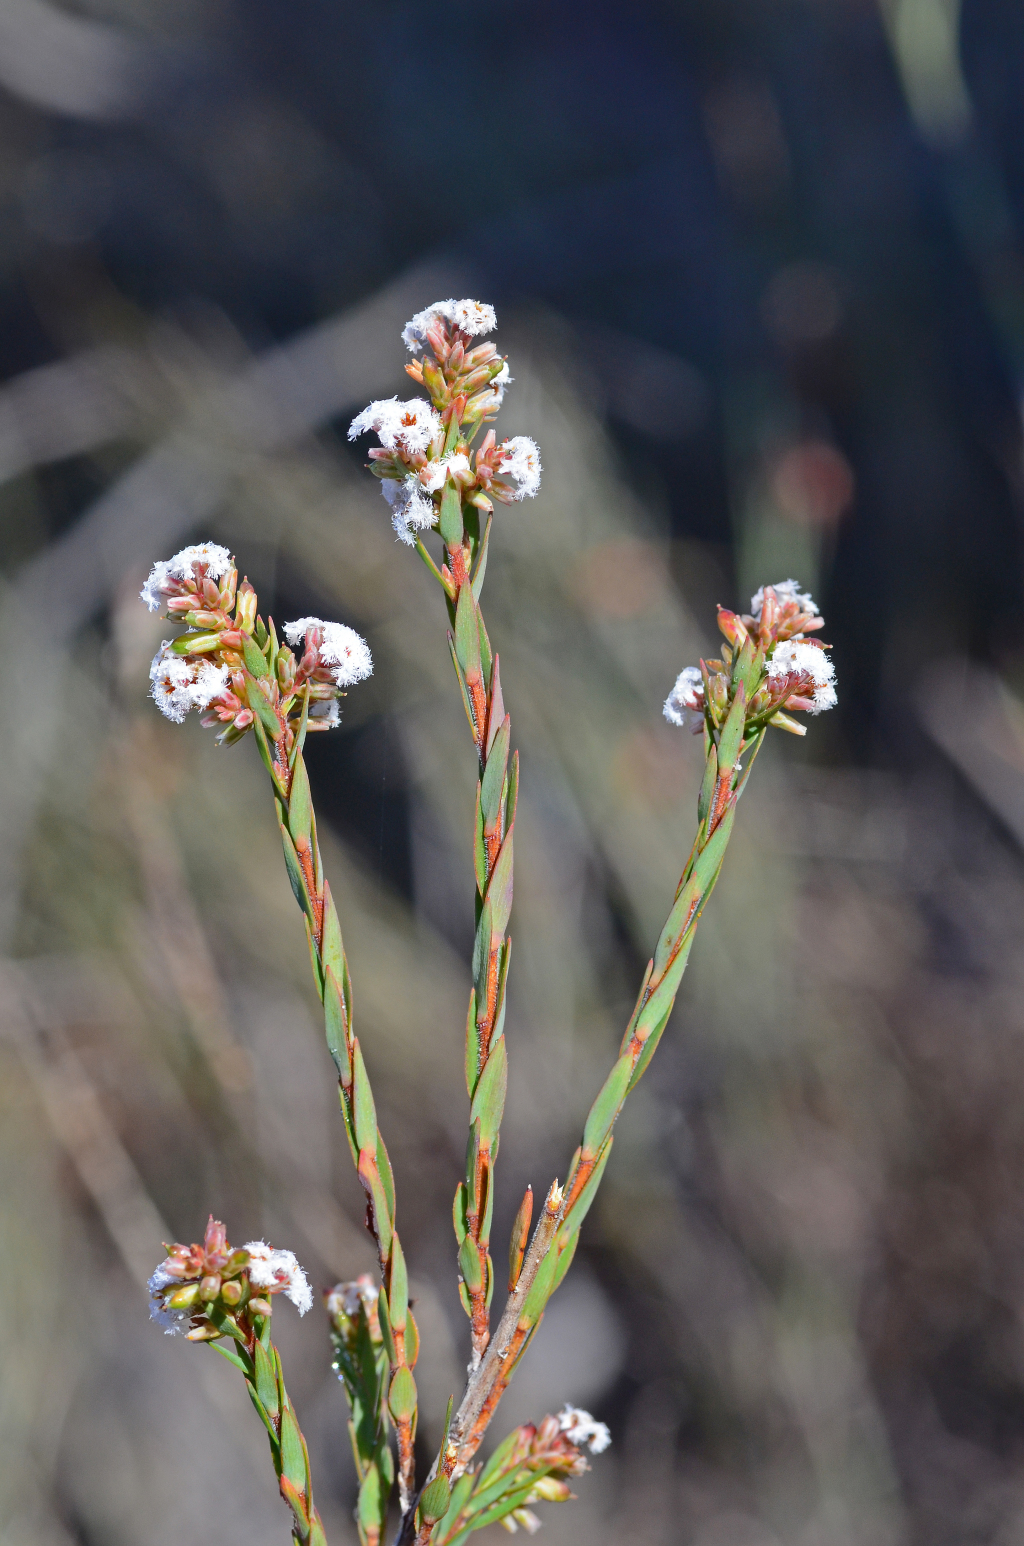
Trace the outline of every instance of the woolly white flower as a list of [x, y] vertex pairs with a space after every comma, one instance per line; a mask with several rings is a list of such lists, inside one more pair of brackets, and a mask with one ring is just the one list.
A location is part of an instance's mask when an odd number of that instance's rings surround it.
[[611, 1444], [611, 1435], [607, 1426], [603, 1423], [596, 1421], [586, 1410], [566, 1405], [558, 1415], [559, 1429], [566, 1433], [571, 1442], [578, 1445], [587, 1444], [592, 1453], [601, 1453]]
[[680, 673], [663, 707], [664, 718], [676, 726], [690, 728], [703, 723], [703, 708], [702, 704], [703, 680], [700, 668], [688, 666]]
[[517, 436], [501, 443], [497, 449], [499, 455], [498, 476], [512, 484], [512, 497], [517, 500], [535, 496], [539, 490], [542, 470], [538, 445], [529, 436]]
[[339, 687], [349, 686], [372, 675], [373, 666], [371, 653], [365, 639], [347, 625], [326, 621], [316, 617], [305, 617], [284, 625], [283, 632], [289, 644], [296, 648], [303, 643], [309, 629], [315, 627], [321, 629], [322, 637], [319, 652], [322, 661], [335, 667], [334, 680]]
[[418, 480], [423, 488], [429, 492], [436, 492], [443, 488], [449, 474], [456, 477], [470, 473], [469, 457], [464, 452], [455, 452], [446, 457], [429, 463], [418, 473]]
[[149, 1317], [164, 1330], [165, 1335], [183, 1334], [183, 1328], [189, 1319], [189, 1311], [171, 1309], [166, 1305], [161, 1292], [172, 1285], [180, 1285], [180, 1280], [159, 1266], [147, 1281], [150, 1295]]
[[327, 1297], [326, 1306], [329, 1315], [336, 1315], [341, 1312], [351, 1318], [357, 1314], [362, 1304], [369, 1310], [376, 1304], [379, 1296], [379, 1290], [369, 1274], [362, 1274], [358, 1279], [337, 1284]]
[[312, 1306], [312, 1291], [305, 1273], [298, 1263], [294, 1253], [288, 1250], [275, 1250], [262, 1241], [252, 1241], [242, 1248], [249, 1253], [248, 1273], [251, 1283], [257, 1287], [269, 1289], [271, 1293], [283, 1292], [294, 1304], [302, 1317]]
[[510, 376], [508, 364], [505, 360], [501, 369], [489, 384], [489, 390], [494, 393], [495, 402], [489, 406], [489, 411], [495, 411], [502, 406], [505, 389], [515, 379]]
[[434, 303], [415, 315], [406, 325], [402, 332], [402, 339], [411, 353], [417, 353], [422, 349], [428, 329], [436, 319], [440, 318], [458, 327], [468, 335], [475, 336], [487, 333], [495, 329], [497, 325], [495, 309], [488, 304], [469, 299], [458, 300], [450, 299]]
[[424, 495], [420, 481], [414, 474], [403, 480], [385, 479], [381, 485], [383, 495], [392, 509], [392, 524], [398, 538], [404, 543], [411, 546], [415, 545], [414, 531], [428, 528], [434, 524], [438, 517], [438, 510], [431, 500]]
[[424, 399], [415, 398], [405, 401], [394, 398], [373, 402], [352, 420], [348, 433], [349, 440], [353, 441], [360, 435], [371, 431], [375, 432], [386, 449], [412, 455], [426, 451], [441, 428], [440, 419], [431, 404]]
[[820, 647], [799, 639], [794, 639], [778, 643], [768, 667], [769, 679], [778, 678], [793, 673], [807, 674], [814, 685], [812, 713], [817, 714], [836, 705], [837, 699], [834, 685], [835, 675], [833, 663]]
[[227, 666], [217, 665], [208, 660], [182, 657], [172, 653], [170, 641], [164, 641], [150, 667], [151, 694], [163, 714], [175, 723], [181, 723], [192, 708], [204, 709], [227, 688], [230, 676]]
[[312, 703], [309, 710], [308, 721], [310, 725], [318, 729], [330, 729], [337, 728], [341, 722], [339, 704], [335, 698], [328, 701]]
[[[779, 602], [784, 605], [789, 602], [796, 602], [804, 613], [818, 614], [819, 610], [810, 594], [800, 589], [798, 581], [791, 579], [775, 583], [772, 587]], [[760, 587], [751, 600], [751, 614], [755, 619], [759, 618], [763, 607], [765, 587]]]
[[163, 590], [169, 581], [193, 578], [193, 563], [199, 562], [205, 565], [208, 577], [215, 581], [221, 580], [232, 566], [232, 556], [227, 548], [211, 542], [205, 542], [191, 545], [179, 551], [169, 560], [155, 562], [140, 595], [150, 611], [161, 610], [165, 601]]

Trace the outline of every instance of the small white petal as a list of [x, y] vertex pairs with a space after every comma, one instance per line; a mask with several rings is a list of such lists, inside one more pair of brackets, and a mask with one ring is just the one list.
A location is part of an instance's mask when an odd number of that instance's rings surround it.
[[392, 524], [400, 540], [411, 546], [415, 544], [415, 531], [429, 528], [437, 521], [439, 513], [433, 502], [425, 496], [419, 478], [414, 474], [402, 480], [384, 479], [381, 485], [382, 493], [392, 509]]
[[264, 1241], [253, 1241], [242, 1248], [249, 1253], [248, 1273], [251, 1282], [258, 1287], [266, 1288], [273, 1292], [282, 1292], [296, 1305], [301, 1317], [312, 1307], [312, 1292], [307, 1278], [292, 1251], [272, 1249]]
[[[801, 590], [797, 581], [790, 579], [775, 583], [772, 587], [779, 602], [784, 605], [789, 602], [797, 602], [801, 611], [817, 615], [819, 610], [809, 593]], [[761, 587], [751, 599], [751, 614], [755, 619], [759, 618], [763, 607], [765, 587]]]
[[670, 723], [683, 728], [691, 728], [702, 723], [704, 717], [701, 699], [703, 691], [703, 678], [699, 668], [690, 666], [683, 669], [677, 678], [673, 688], [665, 702], [663, 709], [664, 716]]
[[468, 299], [458, 301], [451, 299], [434, 303], [418, 313], [406, 324], [401, 336], [410, 352], [417, 353], [422, 349], [428, 328], [439, 318], [459, 328], [470, 336], [482, 335], [494, 330], [497, 324], [494, 308], [487, 304]]
[[565, 1432], [572, 1443], [579, 1445], [587, 1444], [592, 1453], [601, 1453], [611, 1444], [611, 1434], [606, 1424], [597, 1421], [585, 1410], [567, 1405], [558, 1415], [560, 1430]]
[[440, 419], [430, 403], [419, 398], [403, 401], [395, 398], [375, 401], [353, 419], [348, 432], [349, 441], [353, 441], [360, 435], [371, 431], [375, 432], [386, 449], [413, 455], [426, 451], [441, 431]]
[[498, 477], [501, 482], [511, 485], [512, 497], [517, 500], [537, 495], [540, 485], [542, 468], [538, 446], [529, 436], [516, 436], [504, 442], [497, 448], [500, 459], [498, 466]]

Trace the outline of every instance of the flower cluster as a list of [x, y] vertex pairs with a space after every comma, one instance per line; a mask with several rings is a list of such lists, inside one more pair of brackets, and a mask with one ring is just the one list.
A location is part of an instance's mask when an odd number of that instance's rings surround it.
[[566, 1405], [558, 1415], [559, 1427], [572, 1444], [579, 1446], [586, 1445], [594, 1454], [603, 1452], [611, 1444], [611, 1435], [607, 1425], [594, 1419], [589, 1413], [582, 1409]]
[[473, 345], [473, 339], [496, 328], [496, 316], [491, 306], [468, 299], [437, 302], [417, 314], [403, 329], [403, 340], [414, 355], [428, 348], [430, 353], [406, 366], [408, 373], [430, 393], [430, 398], [376, 400], [353, 419], [348, 433], [351, 441], [372, 430], [381, 442], [369, 452], [372, 471], [382, 480], [382, 491], [391, 508], [393, 527], [401, 541], [414, 546], [418, 533], [438, 524], [441, 495], [450, 483], [459, 489], [462, 500], [489, 514], [495, 501], [506, 504], [537, 494], [542, 469], [538, 447], [530, 437], [518, 436], [499, 443], [490, 431], [474, 453], [471, 445], [483, 422], [499, 410], [510, 378], [507, 365], [490, 342]]
[[192, 708], [208, 711], [203, 725], [221, 727], [220, 741], [235, 742], [257, 723], [281, 752], [287, 752], [303, 719], [308, 730], [327, 730], [339, 724], [338, 700], [345, 688], [372, 675], [372, 658], [365, 640], [348, 626], [309, 616], [284, 625], [286, 645], [279, 643], [272, 620], [266, 625], [257, 614], [257, 595], [247, 579], [240, 582], [229, 550], [212, 543], [199, 543], [155, 564], [140, 594], [151, 611], [161, 610], [172, 620], [185, 624], [188, 632], [162, 643], [150, 669], [151, 693], [162, 714], [180, 724]]
[[719, 608], [718, 624], [727, 641], [720, 658], [702, 662], [700, 667], [684, 667], [663, 706], [666, 720], [699, 733], [706, 723], [717, 729], [733, 698], [741, 656], [747, 650], [749, 679], [745, 679], [747, 730], [756, 730], [770, 724], [803, 735], [805, 729], [788, 717], [791, 711], [803, 711], [815, 715], [836, 705], [835, 670], [823, 644], [806, 636], [825, 626], [813, 598], [791, 579], [760, 588], [751, 599], [751, 613], [741, 615]]
[[150, 1315], [168, 1334], [183, 1333], [192, 1341], [207, 1341], [251, 1330], [252, 1317], [267, 1318], [271, 1313], [270, 1295], [285, 1293], [303, 1316], [313, 1303], [310, 1286], [292, 1251], [273, 1249], [260, 1240], [236, 1250], [227, 1242], [225, 1226], [210, 1216], [202, 1243], [171, 1245], [167, 1256], [149, 1279]]

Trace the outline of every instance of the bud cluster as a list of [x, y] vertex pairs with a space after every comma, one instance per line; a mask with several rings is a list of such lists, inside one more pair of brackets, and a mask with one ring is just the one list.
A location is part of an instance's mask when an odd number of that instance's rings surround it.
[[393, 527], [401, 541], [414, 546], [417, 533], [438, 524], [441, 495], [449, 484], [457, 488], [463, 502], [489, 515], [496, 501], [506, 505], [538, 493], [541, 469], [538, 447], [531, 438], [520, 435], [499, 443], [490, 430], [475, 453], [470, 448], [483, 423], [497, 413], [510, 380], [508, 365], [491, 342], [473, 344], [473, 338], [497, 327], [493, 307], [471, 300], [437, 302], [416, 315], [403, 330], [403, 339], [412, 353], [430, 352], [408, 364], [405, 370], [429, 392], [430, 402], [418, 397], [404, 402], [396, 398], [373, 402], [351, 421], [349, 440], [372, 430], [381, 442], [369, 452], [371, 470], [382, 480], [382, 491], [392, 509]]
[[165, 716], [179, 724], [193, 707], [207, 711], [203, 725], [221, 728], [220, 743], [236, 742], [259, 720], [272, 741], [289, 750], [304, 716], [307, 730], [327, 730], [339, 724], [338, 700], [344, 688], [372, 674], [372, 659], [366, 641], [348, 626], [308, 616], [283, 626], [287, 644], [279, 643], [272, 619], [266, 625], [257, 613], [257, 594], [246, 578], [239, 583], [236, 565], [227, 549], [209, 542], [188, 546], [169, 560], [155, 563], [140, 595], [149, 608], [187, 626], [185, 634], [163, 642], [150, 668], [151, 694]]
[[749, 657], [745, 671], [746, 708], [745, 733], [771, 725], [801, 735], [806, 731], [784, 711], [803, 711], [815, 715], [836, 705], [835, 670], [822, 642], [806, 637], [825, 626], [812, 597], [792, 579], [759, 589], [751, 599], [751, 613], [741, 615], [718, 607], [718, 625], [727, 641], [720, 658], [701, 662], [700, 667], [687, 667], [680, 673], [664, 706], [664, 715], [671, 723], [698, 732], [706, 726], [712, 734], [720, 728], [731, 706], [741, 654]]
[[149, 1279], [150, 1315], [168, 1334], [183, 1333], [192, 1341], [212, 1341], [228, 1335], [248, 1343], [254, 1338], [253, 1318], [265, 1319], [272, 1314], [271, 1296], [282, 1293], [294, 1303], [302, 1316], [311, 1306], [312, 1296], [308, 1280], [292, 1252], [274, 1249], [256, 1240], [237, 1250], [228, 1243], [225, 1226], [210, 1216], [202, 1243], [171, 1245], [167, 1256]]

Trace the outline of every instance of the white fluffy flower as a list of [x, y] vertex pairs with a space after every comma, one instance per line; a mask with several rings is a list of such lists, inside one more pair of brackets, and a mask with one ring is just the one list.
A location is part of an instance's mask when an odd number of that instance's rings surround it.
[[499, 454], [498, 475], [502, 480], [510, 481], [512, 497], [517, 500], [535, 496], [539, 490], [542, 471], [539, 448], [532, 438], [525, 436], [517, 436], [501, 443], [497, 449]]
[[558, 1415], [559, 1429], [566, 1433], [571, 1442], [578, 1445], [587, 1444], [592, 1453], [601, 1453], [611, 1444], [611, 1435], [607, 1425], [597, 1421], [585, 1410], [567, 1405]]
[[392, 509], [392, 524], [398, 538], [404, 543], [411, 546], [415, 544], [415, 531], [430, 528], [438, 518], [438, 510], [431, 500], [425, 496], [419, 478], [414, 474], [403, 480], [385, 479], [381, 485], [383, 495]]
[[192, 708], [204, 709], [227, 688], [229, 680], [228, 668], [203, 659], [187, 658], [173, 654], [170, 641], [164, 641], [150, 668], [151, 694], [163, 714], [175, 723], [181, 723]]
[[286, 1250], [275, 1250], [262, 1241], [252, 1241], [242, 1248], [249, 1253], [248, 1273], [251, 1283], [256, 1287], [269, 1289], [271, 1293], [282, 1292], [294, 1303], [301, 1317], [311, 1308], [313, 1295], [308, 1280], [293, 1252]]
[[415, 315], [406, 325], [402, 332], [402, 339], [411, 353], [417, 353], [422, 349], [428, 329], [436, 319], [440, 318], [459, 328], [470, 336], [482, 335], [495, 329], [497, 325], [495, 309], [487, 304], [470, 299], [450, 300], [434, 303]]
[[505, 389], [515, 379], [510, 376], [508, 363], [504, 360], [500, 372], [489, 382], [489, 390], [494, 393], [495, 401], [493, 405], [489, 405], [490, 411], [495, 411], [502, 406]]
[[425, 452], [441, 429], [440, 419], [431, 404], [424, 399], [415, 398], [405, 401], [394, 398], [373, 402], [352, 420], [348, 433], [349, 440], [353, 441], [360, 435], [371, 431], [376, 432], [384, 448], [393, 451], [403, 451], [410, 455]]
[[793, 673], [807, 674], [814, 685], [812, 713], [817, 714], [836, 705], [837, 699], [834, 685], [835, 675], [833, 663], [821, 647], [799, 639], [794, 639], [778, 643], [768, 667], [769, 678], [778, 678]]
[[[791, 602], [797, 603], [801, 611], [817, 615], [819, 610], [810, 594], [800, 589], [798, 582], [793, 579], [776, 582], [772, 587], [780, 604]], [[765, 587], [760, 587], [751, 599], [751, 614], [755, 619], [759, 618], [763, 607]]]
[[336, 668], [332, 674], [338, 687], [348, 686], [372, 676], [373, 666], [371, 653], [365, 639], [347, 625], [326, 621], [316, 617], [304, 617], [284, 625], [283, 632], [289, 644], [296, 648], [303, 643], [309, 629], [315, 627], [321, 629], [322, 641], [319, 650], [321, 661]]
[[663, 707], [664, 717], [671, 723], [680, 727], [691, 728], [703, 722], [703, 678], [699, 668], [687, 666], [679, 675]]
[[150, 1318], [164, 1330], [165, 1335], [183, 1334], [183, 1328], [189, 1319], [189, 1311], [170, 1309], [164, 1301], [162, 1291], [173, 1285], [180, 1285], [180, 1279], [165, 1271], [163, 1267], [158, 1267], [147, 1281], [150, 1297]]
[[339, 705], [336, 699], [311, 703], [308, 716], [308, 724], [317, 729], [331, 729], [339, 727], [341, 721]]
[[354, 1317], [363, 1305], [368, 1311], [378, 1302], [379, 1289], [369, 1274], [362, 1274], [358, 1279], [337, 1284], [326, 1300], [326, 1307], [329, 1315], [335, 1315], [342, 1311], [348, 1317]]
[[470, 472], [469, 457], [463, 452], [455, 452], [446, 457], [429, 463], [418, 473], [418, 480], [423, 488], [429, 492], [436, 492], [443, 488], [449, 474], [457, 478]]
[[220, 581], [232, 566], [232, 556], [227, 548], [211, 542], [205, 542], [191, 545], [179, 551], [169, 560], [156, 562], [139, 595], [150, 611], [160, 610], [164, 604], [163, 588], [168, 581], [190, 579], [193, 574], [193, 563], [199, 562], [205, 565], [208, 577], [214, 581]]

